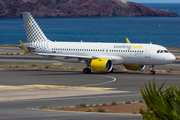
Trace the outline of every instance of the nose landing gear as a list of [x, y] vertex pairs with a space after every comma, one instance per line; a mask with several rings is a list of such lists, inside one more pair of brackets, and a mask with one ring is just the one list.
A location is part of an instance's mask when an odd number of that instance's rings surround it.
[[151, 69], [150, 73], [151, 75], [155, 75], [154, 66], [155, 65], [151, 65], [150, 68]]

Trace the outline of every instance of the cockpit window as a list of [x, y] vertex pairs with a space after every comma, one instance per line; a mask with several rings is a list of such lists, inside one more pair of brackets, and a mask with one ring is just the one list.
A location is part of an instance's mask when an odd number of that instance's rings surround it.
[[169, 51], [167, 50], [158, 50], [157, 53], [169, 53]]
[[165, 53], [169, 53], [169, 51], [168, 50], [164, 50]]

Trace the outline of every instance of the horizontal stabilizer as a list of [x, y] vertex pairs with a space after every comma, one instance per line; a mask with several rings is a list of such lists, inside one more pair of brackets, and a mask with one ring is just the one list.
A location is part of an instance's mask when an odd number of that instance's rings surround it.
[[127, 37], [126, 39], [127, 43], [130, 43], [129, 39]]
[[20, 43], [22, 47], [25, 52], [28, 52], [27, 48], [25, 47], [21, 40], [19, 40]]

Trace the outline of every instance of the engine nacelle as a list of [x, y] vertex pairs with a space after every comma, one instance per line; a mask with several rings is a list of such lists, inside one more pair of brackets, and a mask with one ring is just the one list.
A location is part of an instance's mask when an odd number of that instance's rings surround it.
[[103, 59], [93, 59], [91, 62], [91, 68], [93, 71], [100, 72], [110, 72], [112, 70], [113, 66], [112, 62], [109, 60], [105, 58], [101, 58]]
[[145, 69], [145, 65], [124, 65], [126, 69], [133, 70], [144, 70]]

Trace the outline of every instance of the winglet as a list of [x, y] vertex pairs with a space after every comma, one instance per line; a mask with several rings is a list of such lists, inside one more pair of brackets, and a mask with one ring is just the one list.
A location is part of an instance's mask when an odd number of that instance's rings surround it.
[[130, 43], [129, 39], [127, 37], [126, 39], [127, 43]]
[[21, 40], [19, 40], [20, 43], [22, 47], [25, 52], [28, 52], [27, 48], [25, 47]]

